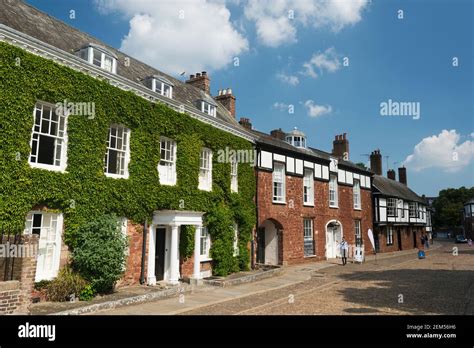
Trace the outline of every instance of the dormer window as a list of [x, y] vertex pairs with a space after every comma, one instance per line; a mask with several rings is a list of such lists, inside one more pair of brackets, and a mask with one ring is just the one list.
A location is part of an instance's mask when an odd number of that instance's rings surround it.
[[107, 71], [115, 74], [117, 69], [117, 57], [115, 54], [104, 47], [94, 44], [88, 44], [76, 52], [80, 58], [84, 59], [89, 63]]
[[286, 142], [296, 147], [302, 148], [306, 148], [306, 138], [304, 133], [300, 131], [295, 127], [293, 131], [292, 131], [286, 135]]
[[214, 117], [216, 117], [216, 106], [210, 103], [203, 100], [201, 102], [201, 110], [202, 112]]
[[159, 94], [168, 98], [172, 99], [173, 91], [173, 83], [167, 79], [161, 76], [155, 75], [153, 75], [145, 79], [145, 83], [149, 89], [150, 88], [153, 91]]

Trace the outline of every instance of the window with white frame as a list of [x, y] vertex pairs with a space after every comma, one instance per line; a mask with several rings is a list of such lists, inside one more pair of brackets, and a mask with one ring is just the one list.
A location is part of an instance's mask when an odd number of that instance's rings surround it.
[[215, 117], [216, 115], [216, 106], [209, 103], [205, 101], [201, 101], [201, 110], [202, 112]]
[[401, 218], [404, 218], [405, 216], [405, 214], [404, 201], [400, 199], [398, 201], [397, 199], [398, 206], [401, 216]]
[[210, 253], [211, 241], [207, 226], [206, 228], [204, 225], [201, 229], [200, 242], [200, 253], [201, 259], [207, 260], [210, 259]]
[[386, 235], [386, 245], [389, 246], [389, 245], [393, 245], [393, 227], [391, 226], [387, 226]]
[[155, 92], [159, 94], [168, 98], [172, 99], [173, 95], [173, 84], [169, 81], [167, 79], [161, 78], [150, 77], [147, 81], [147, 85]]
[[391, 217], [395, 217], [396, 215], [397, 198], [387, 198], [387, 216]]
[[35, 234], [39, 235], [38, 253], [35, 280], [37, 282], [43, 280], [50, 280], [56, 277], [59, 269], [61, 246], [61, 236], [63, 225], [63, 219], [62, 214], [43, 212], [29, 212], [26, 217], [25, 234]]
[[361, 229], [361, 221], [359, 220], [354, 220], [355, 238], [355, 245], [358, 246], [362, 246], [363, 243]]
[[417, 216], [417, 206], [416, 202], [409, 202], [409, 217], [412, 218], [416, 218]]
[[165, 185], [176, 185], [176, 142], [170, 139], [162, 137], [160, 140], [160, 161], [158, 167], [159, 176], [160, 184]]
[[311, 256], [315, 255], [314, 235], [313, 234], [313, 220], [311, 219], [306, 219], [305, 217], [304, 222], [304, 256]]
[[198, 188], [201, 190], [212, 191], [212, 150], [205, 148], [201, 149], [200, 159], [199, 182]]
[[239, 232], [238, 225], [235, 223], [234, 222], [233, 229], [234, 233], [233, 240], [233, 256], [235, 257], [239, 255], [239, 248], [238, 244], [239, 240]]
[[104, 171], [106, 176], [120, 178], [128, 178], [128, 164], [130, 156], [129, 140], [130, 138], [130, 130], [120, 125], [111, 125], [109, 129], [105, 159], [105, 166]]
[[305, 169], [304, 171], [303, 186], [303, 201], [304, 205], [310, 205], [310, 206], [314, 205], [314, 186], [313, 171], [309, 169]]
[[56, 114], [54, 106], [39, 102], [34, 106], [34, 121], [31, 138], [31, 150], [29, 158], [29, 162], [32, 167], [60, 171], [64, 171], [66, 167], [67, 135], [66, 131], [67, 119], [65, 115], [60, 115]]
[[273, 184], [273, 202], [276, 202], [283, 203], [286, 201], [285, 182], [285, 165], [280, 163], [275, 163], [273, 172], [272, 176]]
[[329, 206], [332, 207], [338, 207], [338, 188], [337, 177], [336, 175], [332, 175], [330, 176], [329, 187]]
[[361, 209], [361, 200], [360, 181], [357, 179], [355, 179], [353, 185], [353, 199], [354, 209]]
[[79, 57], [85, 60], [89, 63], [94, 65], [111, 73], [116, 73], [117, 65], [117, 60], [113, 53], [106, 53], [107, 49], [89, 46], [83, 48], [77, 52]]
[[231, 163], [231, 192], [238, 192], [238, 163], [236, 159], [233, 159]]

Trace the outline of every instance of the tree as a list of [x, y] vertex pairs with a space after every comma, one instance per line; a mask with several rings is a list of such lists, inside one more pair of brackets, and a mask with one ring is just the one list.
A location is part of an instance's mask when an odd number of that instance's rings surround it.
[[438, 197], [434, 200], [433, 205], [435, 212], [433, 218], [433, 228], [451, 228], [458, 227], [462, 225], [463, 204], [474, 197], [474, 187], [469, 188], [463, 187], [457, 189], [449, 188], [440, 191]]

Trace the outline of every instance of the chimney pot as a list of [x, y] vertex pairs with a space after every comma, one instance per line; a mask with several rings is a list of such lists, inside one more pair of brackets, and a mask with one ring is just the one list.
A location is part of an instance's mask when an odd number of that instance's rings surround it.
[[201, 72], [202, 76], [207, 76], [207, 72], [205, 71], [203, 71]]
[[375, 150], [371, 153], [370, 158], [370, 168], [372, 172], [378, 175], [382, 175], [382, 157], [380, 153], [380, 150]]
[[194, 79], [195, 75], [193, 74], [191, 74], [190, 77], [190, 79]]
[[333, 155], [338, 157], [339, 158], [348, 159], [349, 151], [349, 142], [345, 135], [343, 139], [343, 135], [336, 135], [335, 139], [333, 142], [333, 148], [332, 153]]
[[196, 73], [196, 77], [200, 77], [202, 75], [200, 73]]

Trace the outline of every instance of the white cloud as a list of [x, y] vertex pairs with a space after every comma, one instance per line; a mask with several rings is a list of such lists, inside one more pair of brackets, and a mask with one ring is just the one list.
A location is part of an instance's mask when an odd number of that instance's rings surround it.
[[235, 27], [230, 18], [231, 14], [224, 1], [202, 0], [186, 0], [164, 1], [142, 0], [96, 0], [96, 4], [101, 12], [119, 12], [129, 19], [130, 26], [128, 34], [123, 38], [120, 49], [130, 55], [159, 69], [174, 75], [184, 71], [189, 74], [204, 70], [216, 70], [224, 67], [232, 62], [233, 58], [248, 50], [248, 41]]
[[309, 61], [303, 64], [304, 71], [301, 72], [301, 74], [309, 77], [316, 78], [320, 75], [325, 71], [330, 72], [334, 72], [338, 70], [341, 65], [338, 54], [335, 50], [334, 47], [330, 47], [323, 52], [319, 52], [314, 54]]
[[332, 112], [332, 107], [329, 105], [318, 105], [312, 100], [308, 100], [304, 102], [304, 105], [307, 110], [308, 115], [313, 118], [315, 118]]
[[292, 86], [295, 86], [299, 84], [299, 79], [297, 76], [293, 75], [288, 75], [284, 73], [278, 73], [276, 76], [279, 80]]
[[276, 47], [282, 44], [292, 43], [297, 41], [297, 26], [302, 25], [306, 27], [310, 26], [316, 28], [327, 27], [336, 32], [342, 29], [346, 26], [355, 24], [361, 20], [361, 15], [364, 9], [368, 6], [369, 0], [254, 0], [248, 0], [244, 10], [246, 18], [255, 23], [257, 34], [260, 41], [264, 44], [271, 47]]
[[422, 139], [415, 147], [413, 153], [405, 159], [404, 164], [414, 170], [419, 171], [430, 168], [439, 168], [447, 172], [456, 172], [468, 165], [474, 157], [474, 142], [470, 140], [460, 143], [461, 135], [454, 130], [443, 130], [439, 135], [435, 135]]

